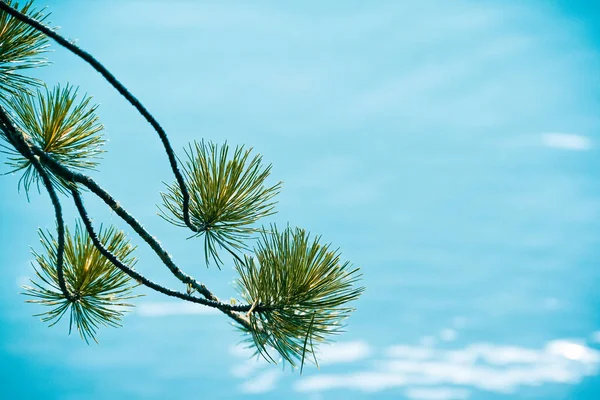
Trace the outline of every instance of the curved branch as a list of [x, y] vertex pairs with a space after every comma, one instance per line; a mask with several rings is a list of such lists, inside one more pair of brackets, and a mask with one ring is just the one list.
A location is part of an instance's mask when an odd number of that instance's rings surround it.
[[190, 219], [189, 212], [189, 205], [190, 197], [182, 175], [177, 163], [177, 160], [166, 133], [159, 123], [153, 116], [131, 92], [105, 67], [89, 53], [85, 51], [40, 22], [20, 12], [3, 1], [0, 0], [0, 9], [24, 23], [43, 33], [54, 40], [60, 45], [73, 53], [85, 61], [104, 77], [146, 120], [154, 129], [160, 137], [168, 157], [171, 168], [175, 176], [182, 193], [183, 199], [183, 214], [186, 225], [194, 232], [201, 232], [203, 227], [196, 227]]
[[57, 275], [60, 289], [67, 300], [72, 302], [77, 300], [77, 296], [72, 295], [67, 288], [64, 276], [64, 246], [65, 242], [64, 238], [65, 230], [61, 204], [47, 172], [43, 168], [38, 159], [27, 145], [25, 139], [17, 132], [4, 108], [0, 104], [0, 122], [4, 128], [10, 143], [14, 145], [20, 153], [30, 161], [42, 179], [44, 185], [51, 199], [55, 212], [55, 216], [57, 227], [58, 244], [56, 257], [57, 263]]
[[[248, 304], [235, 305], [219, 302], [217, 297], [204, 285], [182, 271], [175, 265], [167, 251], [163, 249], [156, 239], [147, 232], [136, 219], [120, 206], [116, 200], [90, 177], [71, 170], [65, 167], [33, 143], [28, 143], [24, 136], [18, 131], [2, 107], [0, 107], [0, 120], [9, 139], [15, 144], [17, 149], [24, 156], [32, 159], [34, 163], [39, 163], [37, 157], [54, 173], [71, 182], [82, 184], [99, 197], [129, 225], [133, 228], [136, 233], [146, 241], [164, 263], [181, 282], [190, 285], [207, 299], [201, 299], [164, 288], [167, 292], [154, 288], [163, 293], [186, 300], [220, 309], [222, 311], [247, 312], [252, 306]], [[259, 305], [253, 311], [260, 312], [263, 308]]]
[[[204, 299], [196, 297], [164, 287], [148, 279], [123, 263], [101, 243], [96, 233], [93, 228], [91, 221], [83, 203], [81, 195], [77, 189], [73, 188], [71, 192], [77, 209], [83, 221], [87, 231], [94, 245], [103, 256], [107, 258], [110, 262], [122, 271], [140, 283], [156, 291], [172, 297], [176, 297], [188, 301], [219, 309], [249, 330], [251, 327], [249, 322], [241, 316], [234, 312], [235, 306], [221, 302], [215, 297], [212, 299]], [[246, 311], [244, 310], [235, 310], [238, 311]]]
[[[107, 192], [90, 177], [77, 172], [72, 171], [58, 162], [38, 147], [34, 145], [30, 145], [33, 152], [40, 157], [44, 164], [50, 168], [53, 172], [70, 181], [82, 184], [99, 197], [143, 239], [147, 242], [163, 262], [182, 283], [189, 284], [208, 300], [203, 301], [215, 302], [205, 304], [223, 310], [246, 312], [251, 309], [252, 306], [248, 304], [234, 306], [226, 303], [220, 303], [215, 295], [204, 285], [195, 280], [194, 278], [184, 273], [172, 260], [170, 256], [164, 248], [157, 242], [155, 238], [148, 233], [135, 218], [131, 215]], [[254, 308], [254, 312], [259, 312], [264, 309], [260, 305]], [[178, 294], [173, 296], [182, 298]]]
[[65, 229], [61, 205], [55, 190], [47, 173], [34, 157], [30, 160], [41, 177], [45, 187], [51, 199], [55, 212], [55, 217], [57, 225], [58, 244], [57, 251], [57, 273], [59, 285], [63, 294], [68, 301], [72, 302], [78, 300], [78, 296], [71, 294], [67, 288], [64, 276], [64, 265]]
[[206, 286], [200, 283], [190, 276], [184, 273], [173, 261], [168, 253], [148, 231], [130, 214], [105, 190], [90, 177], [66, 168], [37, 146], [30, 144], [32, 150], [42, 161], [45, 165], [58, 175], [70, 181], [82, 184], [99, 197], [103, 201], [122, 219], [151, 247], [161, 260], [178, 279], [185, 284], [189, 284], [206, 298], [211, 299], [213, 295]]
[[205, 286], [181, 271], [174, 263], [167, 252], [160, 245], [141, 225], [138, 221], [121, 207], [116, 200], [89, 177], [72, 171], [60, 164], [40, 148], [32, 143], [28, 143], [22, 134], [20, 134], [6, 113], [4, 109], [0, 107], [0, 120], [3, 124], [9, 139], [18, 146], [15, 147], [22, 155], [31, 161], [34, 166], [39, 165], [42, 171], [41, 178], [47, 177], [46, 171], [42, 169], [37, 157], [49, 168], [55, 173], [72, 182], [78, 182], [87, 187], [97, 195], [136, 231], [151, 247], [176, 277], [186, 284], [190, 284], [195, 289], [206, 298], [211, 299], [215, 297]]

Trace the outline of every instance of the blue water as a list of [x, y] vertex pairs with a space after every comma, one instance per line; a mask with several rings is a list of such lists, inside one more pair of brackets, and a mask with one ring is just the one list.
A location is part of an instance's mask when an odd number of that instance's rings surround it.
[[[600, 268], [600, 126], [598, 10], [586, 2], [432, 2], [372, 3], [231, 3], [128, 1], [100, 2], [48, 1], [54, 24], [107, 65], [152, 111], [168, 131], [176, 149], [199, 138], [252, 145], [273, 166], [272, 179], [285, 181], [277, 215], [268, 221], [302, 226], [340, 247], [343, 257], [362, 267], [366, 289], [336, 346], [322, 348], [321, 369], [310, 366], [302, 374], [250, 359], [238, 343], [242, 338], [224, 316], [185, 306], [147, 291], [120, 329], [104, 328], [99, 335], [100, 345], [87, 346], [75, 335], [67, 336], [67, 321], [51, 329], [30, 316], [41, 309], [23, 302], [19, 287], [32, 275], [28, 246], [38, 248], [37, 227], [53, 227], [51, 206], [45, 194], [33, 195], [30, 203], [16, 191], [18, 175], [0, 178], [0, 384], [5, 398], [89, 399], [127, 398], [402, 399], [420, 400], [485, 399], [595, 399], [600, 397]], [[235, 296], [233, 268], [205, 269], [199, 244], [155, 216], [163, 181], [173, 181], [157, 136], [97, 74], [62, 49], [49, 54], [54, 64], [38, 72], [49, 84], [71, 81], [96, 98], [109, 141], [97, 179], [169, 249], [177, 263], [224, 298]], [[178, 284], [140, 242], [138, 269], [174, 288]], [[96, 222], [121, 224], [117, 217], [88, 195], [85, 199]], [[74, 223], [73, 210], [65, 198], [67, 220]]]

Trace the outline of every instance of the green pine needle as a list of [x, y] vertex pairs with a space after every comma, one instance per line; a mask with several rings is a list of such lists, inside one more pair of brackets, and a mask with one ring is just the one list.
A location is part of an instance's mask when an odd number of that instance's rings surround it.
[[[264, 185], [266, 178], [270, 175], [271, 165], [263, 167], [261, 155], [250, 156], [252, 149], [246, 149], [242, 146], [238, 146], [230, 157], [228, 145], [207, 144], [203, 141], [191, 143], [186, 151], [188, 159], [183, 168], [185, 182], [190, 195], [189, 212], [192, 223], [203, 230], [194, 236], [204, 236], [205, 261], [208, 265], [211, 258], [219, 267], [222, 263], [217, 248], [223, 248], [232, 253], [246, 248], [244, 241], [259, 230], [250, 226], [260, 218], [274, 213], [274, 197], [280, 190], [281, 182], [269, 187]], [[160, 216], [169, 222], [182, 227], [186, 226], [183, 214], [183, 197], [178, 184], [167, 185], [167, 193], [161, 193], [164, 209], [160, 209]]]
[[[26, 302], [41, 304], [51, 309], [34, 316], [41, 316], [42, 322], [50, 322], [50, 326], [55, 325], [68, 310], [70, 317], [69, 334], [74, 323], [83, 340], [89, 344], [90, 339], [96, 340], [96, 331], [100, 325], [117, 327], [126, 309], [134, 306], [123, 301], [139, 296], [132, 295], [132, 288], [138, 285], [133, 283], [129, 276], [117, 268], [95, 248], [91, 239], [83, 227], [78, 223], [72, 236], [67, 228], [65, 234], [64, 275], [67, 288], [74, 297], [74, 301], [67, 300], [60, 289], [56, 265], [57, 259], [57, 241], [50, 232], [39, 231], [44, 254], [33, 252], [37, 266], [33, 265], [38, 280], [30, 280], [32, 286], [23, 286], [26, 295], [37, 298]], [[131, 245], [123, 232], [111, 227], [105, 230], [100, 229], [98, 236], [102, 244], [127, 266], [133, 267], [136, 261], [132, 254], [136, 247]]]
[[[101, 147], [105, 141], [102, 137], [101, 132], [103, 128], [95, 113], [97, 105], [90, 104], [92, 98], [85, 95], [77, 102], [77, 89], [67, 84], [63, 89], [58, 85], [52, 90], [38, 91], [35, 96], [27, 95], [15, 96], [11, 99], [14, 121], [19, 130], [31, 141], [66, 167], [81, 171], [88, 169], [94, 169], [97, 164], [96, 160], [102, 152]], [[22, 183], [27, 193], [34, 182], [39, 187], [40, 177], [31, 162], [13, 149], [7, 163], [14, 169], [10, 172], [25, 170], [18, 186]], [[55, 187], [63, 193], [68, 193], [71, 186], [67, 181], [47, 170]]]
[[320, 245], [318, 237], [312, 240], [307, 232], [297, 228], [293, 230], [289, 227], [279, 233], [274, 225], [270, 234], [263, 231], [255, 253], [255, 258], [246, 256], [243, 264], [236, 260], [236, 268], [240, 276], [236, 282], [244, 300], [251, 304], [261, 305], [262, 310], [248, 313], [252, 328], [249, 332], [252, 343], [263, 357], [269, 361], [276, 362], [267, 349], [274, 349], [286, 361], [294, 366], [298, 360], [304, 363], [306, 353], [312, 354], [316, 361], [313, 342], [321, 343], [328, 341], [330, 336], [342, 332], [342, 322], [354, 309], [348, 306], [349, 302], [357, 299], [365, 289], [354, 285], [360, 280], [359, 268], [354, 268], [347, 262], [341, 264], [339, 252], [330, 250], [328, 245]]
[[[29, 92], [32, 85], [40, 85], [41, 81], [22, 74], [23, 70], [41, 66], [46, 64], [46, 60], [39, 56], [48, 50], [49, 42], [45, 34], [18, 20], [0, 10], [0, 104], [6, 104], [11, 96], [18, 96]], [[18, 9], [22, 13], [40, 22], [45, 20], [50, 15], [32, 7], [33, 0], [29, 1], [19, 9], [18, 1], [4, 0], [8, 5]]]

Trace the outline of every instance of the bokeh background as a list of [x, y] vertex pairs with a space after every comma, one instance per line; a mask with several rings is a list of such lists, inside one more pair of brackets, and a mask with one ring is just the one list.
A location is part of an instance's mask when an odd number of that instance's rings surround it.
[[[540, 1], [256, 1], [96, 1], [38, 0], [37, 5], [49, 5], [52, 25], [101, 60], [153, 113], [164, 126], [179, 154], [188, 141], [203, 139], [251, 146], [273, 165], [272, 182], [285, 181], [277, 215], [265, 221], [304, 227], [341, 250], [344, 258], [363, 268], [365, 291], [337, 344], [322, 348], [320, 371], [310, 365], [302, 374], [252, 359], [240, 343], [243, 338], [223, 315], [147, 292], [119, 329], [105, 328], [99, 332], [100, 344], [87, 346], [75, 332], [69, 337], [67, 319], [51, 329], [32, 316], [42, 308], [25, 303], [20, 288], [33, 275], [29, 247], [40, 249], [36, 228], [53, 228], [52, 209], [47, 195], [17, 193], [18, 175], [0, 177], [0, 391], [3, 398], [85, 399], [248, 398], [275, 399], [600, 399], [600, 73], [600, 8], [595, 1], [568, 0]], [[177, 263], [224, 298], [235, 296], [232, 262], [220, 270], [204, 267], [201, 241], [185, 239], [189, 233], [166, 223], [156, 215], [163, 183], [174, 181], [158, 137], [136, 112], [86, 64], [54, 45], [51, 65], [34, 73], [50, 85], [71, 82], [94, 97], [109, 141], [99, 172], [92, 174], [169, 249]], [[173, 288], [178, 285], [155, 256], [140, 242], [138, 269]], [[85, 199], [96, 223], [123, 225], [105, 206], [88, 195]], [[70, 226], [76, 221], [71, 205], [65, 210]]]

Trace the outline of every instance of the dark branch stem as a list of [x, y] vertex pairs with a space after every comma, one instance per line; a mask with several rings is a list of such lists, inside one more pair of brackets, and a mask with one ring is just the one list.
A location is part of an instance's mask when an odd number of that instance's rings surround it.
[[[251, 309], [252, 306], [248, 304], [234, 306], [226, 303], [220, 303], [215, 295], [204, 285], [200, 283], [190, 276], [184, 273], [172, 260], [170, 256], [152, 235], [147, 232], [136, 219], [132, 216], [107, 192], [101, 187], [90, 177], [77, 172], [72, 171], [55, 160], [41, 149], [33, 144], [28, 144], [34, 153], [38, 155], [42, 161], [50, 170], [68, 181], [82, 184], [99, 197], [138, 234], [141, 238], [145, 240], [171, 271], [182, 283], [189, 284], [208, 300], [213, 301], [219, 305], [214, 307], [223, 310], [246, 312]], [[253, 311], [260, 312], [267, 308], [259, 304]]]
[[77, 297], [70, 293], [66, 285], [64, 274], [64, 250], [65, 240], [64, 236], [65, 232], [64, 223], [61, 204], [48, 174], [27, 144], [23, 136], [17, 131], [8, 115], [0, 104], [0, 121], [9, 140], [21, 153], [25, 157], [30, 161], [42, 179], [44, 185], [51, 199], [55, 212], [55, 216], [57, 227], [58, 244], [57, 249], [57, 275], [60, 289], [65, 297], [68, 301], [75, 301]]
[[[70, 300], [75, 299], [66, 287], [63, 270], [64, 248], [64, 224], [61, 205], [48, 174], [44, 166], [48, 167], [51, 171], [73, 183], [80, 183], [97, 195], [142, 237], [156, 253], [175, 276], [182, 282], [190, 285], [207, 299], [202, 299], [166, 288], [151, 281], [123, 264], [99, 242], [83, 205], [80, 195], [74, 187], [73, 194], [76, 205], [91, 237], [98, 250], [114, 264], [139, 282], [161, 293], [199, 304], [217, 308], [251, 331], [251, 326], [248, 319], [236, 312], [247, 312], [252, 308], [254, 312], [260, 312], [266, 308], [260, 305], [232, 305], [222, 302], [203, 285], [179, 269], [155, 238], [150, 235], [135, 218], [122, 208], [114, 198], [89, 177], [67, 169], [38, 147], [28, 141], [14, 126], [5, 111], [0, 106], [0, 118], [8, 139], [22, 155], [30, 161], [40, 175], [52, 201], [55, 211], [59, 241], [57, 258], [59, 283], [64, 296]], [[159, 123], [134, 95], [105, 67], [93, 56], [40, 22], [27, 16], [0, 0], [0, 9], [53, 39], [60, 45], [84, 60], [105, 78], [146, 120], [157, 132], [167, 154], [171, 168], [179, 185], [183, 199], [183, 214], [184, 220], [189, 229], [195, 232], [202, 232], [206, 227], [196, 227], [190, 219], [189, 208], [190, 196], [178, 165], [176, 157], [166, 133]], [[242, 260], [225, 246], [227, 251], [243, 264]], [[43, 164], [38, 161], [38, 156]]]
[[209, 299], [203, 299], [169, 289], [158, 284], [150, 280], [124, 264], [102, 244], [93, 228], [90, 218], [85, 208], [80, 194], [78, 190], [73, 187], [72, 193], [75, 204], [82, 219], [89, 235], [94, 245], [102, 255], [108, 259], [111, 263], [138, 282], [156, 291], [172, 297], [176, 297], [188, 301], [216, 308], [220, 310], [248, 329], [251, 329], [249, 321], [242, 316], [233, 311], [234, 306], [225, 303], [219, 302], [217, 298]]
[[13, 17], [23, 22], [53, 39], [59, 44], [76, 55], [81, 58], [89, 64], [107, 80], [146, 120], [154, 129], [158, 134], [162, 142], [168, 157], [171, 168], [175, 176], [182, 193], [183, 199], [183, 214], [185, 223], [192, 231], [197, 232], [203, 231], [201, 227], [197, 227], [191, 222], [189, 214], [189, 205], [190, 197], [183, 177], [179, 169], [175, 155], [166, 133], [159, 123], [147, 109], [142, 104], [112, 73], [90, 54], [71, 42], [40, 22], [20, 12], [3, 1], [0, 0], [0, 10], [4, 11]]
[[[207, 299], [202, 299], [165, 288], [150, 281], [137, 273], [135, 278], [147, 286], [165, 294], [185, 300], [205, 305], [219, 309], [241, 323], [240, 317], [233, 312], [247, 312], [252, 306], [247, 304], [235, 305], [221, 302], [208, 288], [180, 270], [174, 263], [167, 252], [162, 247], [141, 225], [138, 221], [119, 205], [115, 199], [95, 182], [92, 178], [70, 170], [58, 162], [36, 145], [27, 141], [21, 132], [15, 127], [7, 113], [0, 106], [0, 121], [9, 139], [23, 156], [28, 158], [35, 165], [39, 165], [42, 178], [48, 178], [48, 193], [53, 193], [58, 205], [58, 213], [57, 222], [64, 227], [59, 201], [48, 177], [47, 172], [43, 167], [42, 163], [52, 172], [72, 183], [78, 183], [82, 184], [103, 200], [112, 209], [144, 239], [179, 280], [190, 285]], [[65, 296], [69, 299], [74, 298], [66, 290], [66, 285], [62, 284], [65, 288]], [[118, 261], [113, 255], [111, 262]], [[62, 236], [64, 240], [64, 230]], [[59, 251], [59, 256], [63, 252]], [[61, 237], [59, 229], [59, 238]]]
[[44, 185], [51, 199], [55, 212], [55, 217], [57, 225], [58, 246], [57, 249], [57, 273], [59, 285], [64, 296], [71, 302], [76, 300], [76, 296], [72, 295], [67, 288], [64, 276], [64, 261], [65, 231], [61, 205], [55, 190], [49, 177], [47, 172], [43, 168], [41, 164], [34, 157], [30, 160], [38, 173], [41, 177]]
[[69, 181], [82, 184], [99, 197], [103, 201], [120, 217], [151, 247], [161, 260], [179, 280], [185, 284], [189, 284], [202, 295], [209, 299], [214, 296], [207, 287], [182, 271], [173, 261], [168, 253], [152, 235], [130, 214], [105, 190], [90, 177], [70, 170], [59, 163], [37, 146], [30, 144], [32, 150], [51, 171]]

